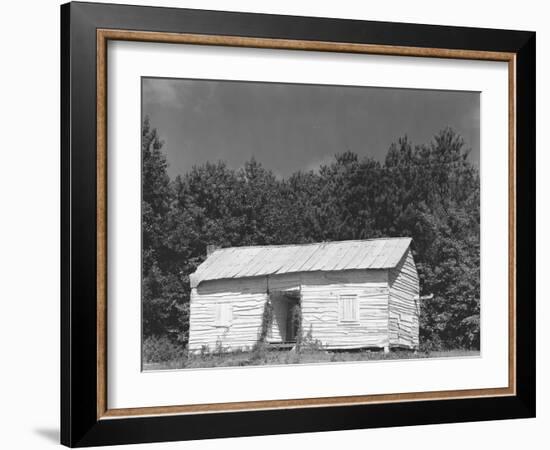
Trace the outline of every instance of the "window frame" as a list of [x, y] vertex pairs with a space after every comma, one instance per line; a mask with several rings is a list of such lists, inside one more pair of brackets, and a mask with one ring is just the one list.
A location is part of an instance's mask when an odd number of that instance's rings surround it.
[[[227, 328], [231, 326], [233, 322], [233, 303], [217, 302], [214, 306], [214, 327]], [[224, 318], [224, 311], [226, 315]]]
[[[358, 294], [338, 294], [338, 324], [360, 324], [360, 302]], [[356, 319], [348, 319], [344, 318], [344, 312], [343, 303], [344, 299], [346, 301], [353, 300], [353, 315]]]

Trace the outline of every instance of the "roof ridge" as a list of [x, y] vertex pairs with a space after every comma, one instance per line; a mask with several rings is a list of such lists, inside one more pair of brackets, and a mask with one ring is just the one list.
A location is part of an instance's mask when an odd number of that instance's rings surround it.
[[379, 241], [386, 240], [403, 240], [407, 239], [412, 240], [412, 238], [407, 236], [397, 236], [395, 237], [374, 238], [364, 239], [356, 239], [333, 241], [322, 241], [306, 243], [294, 244], [261, 244], [257, 245], [235, 246], [218, 248], [212, 252], [212, 254], [216, 252], [221, 251], [233, 249], [238, 249], [257, 248], [261, 247], [265, 248], [270, 247], [268, 248], [281, 247], [279, 248], [288, 247], [307, 246], [325, 244], [337, 244], [357, 242]]

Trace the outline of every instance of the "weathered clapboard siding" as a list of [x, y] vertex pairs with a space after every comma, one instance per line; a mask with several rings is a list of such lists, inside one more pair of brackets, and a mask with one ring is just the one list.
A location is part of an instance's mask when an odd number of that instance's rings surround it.
[[284, 291], [291, 291], [300, 290], [301, 284], [301, 273], [290, 273], [288, 274], [282, 274], [272, 275], [268, 276], [267, 283], [269, 292]]
[[[387, 270], [349, 270], [351, 271], [302, 273], [301, 301], [302, 309], [302, 323], [304, 334], [310, 332], [313, 339], [318, 340], [328, 348], [348, 349], [367, 347], [384, 347], [388, 345], [388, 291]], [[359, 323], [340, 322], [338, 308], [340, 296], [347, 294], [356, 295], [359, 303]]]
[[[250, 348], [257, 342], [260, 330], [264, 308], [267, 298], [267, 282], [266, 277], [247, 278], [209, 281], [202, 283], [191, 291], [190, 311], [189, 348], [191, 352], [200, 351], [203, 346], [208, 346], [209, 350], [213, 350], [219, 345], [233, 350], [238, 349]], [[216, 305], [220, 303], [230, 303], [232, 307], [232, 319], [229, 326], [215, 326]]]
[[389, 277], [390, 288], [389, 309], [389, 337], [391, 346], [401, 346], [415, 348], [419, 346], [419, 317], [418, 302], [417, 298], [419, 294], [419, 280], [418, 275], [410, 248], [396, 267], [390, 270]]

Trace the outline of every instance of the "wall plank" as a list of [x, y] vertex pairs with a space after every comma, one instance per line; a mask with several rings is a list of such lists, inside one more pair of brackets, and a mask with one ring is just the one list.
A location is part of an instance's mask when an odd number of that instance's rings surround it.
[[397, 346], [411, 348], [417, 348], [419, 345], [419, 311], [418, 307], [419, 303], [416, 298], [419, 294], [419, 280], [418, 275], [412, 254], [410, 248], [400, 262], [395, 268], [390, 270], [389, 278], [390, 286], [389, 317], [389, 328], [390, 342], [391, 346]]

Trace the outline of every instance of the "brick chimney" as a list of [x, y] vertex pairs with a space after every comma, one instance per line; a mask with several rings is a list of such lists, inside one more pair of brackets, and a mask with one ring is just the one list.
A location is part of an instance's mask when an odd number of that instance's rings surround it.
[[206, 255], [207, 257], [211, 255], [214, 251], [220, 248], [220, 246], [213, 244], [208, 244], [206, 247]]

